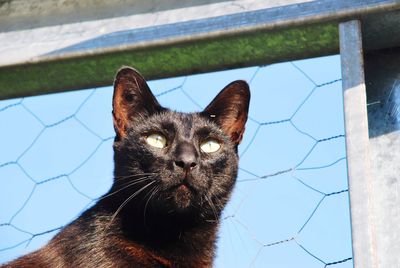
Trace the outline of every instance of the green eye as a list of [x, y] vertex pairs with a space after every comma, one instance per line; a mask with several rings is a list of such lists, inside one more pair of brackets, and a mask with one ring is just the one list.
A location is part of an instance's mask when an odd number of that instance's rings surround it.
[[146, 141], [149, 145], [160, 149], [165, 148], [167, 144], [167, 140], [163, 135], [159, 134], [152, 134], [148, 136], [147, 135]]
[[221, 146], [219, 142], [215, 140], [208, 140], [204, 142], [200, 145], [200, 149], [204, 152], [207, 153], [211, 153], [215, 152], [219, 150]]

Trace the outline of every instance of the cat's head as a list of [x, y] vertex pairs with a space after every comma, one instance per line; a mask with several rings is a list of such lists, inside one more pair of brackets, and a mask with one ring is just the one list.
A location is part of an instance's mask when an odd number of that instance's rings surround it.
[[235, 81], [226, 86], [202, 112], [196, 113], [180, 113], [162, 107], [151, 92], [144, 78], [134, 69], [127, 67], [121, 69], [117, 74], [114, 85], [113, 108], [114, 127], [117, 135], [114, 142], [115, 176], [114, 189], [123, 192], [125, 199], [131, 198], [130, 202], [146, 207], [168, 213], [177, 213], [194, 212], [209, 218], [210, 214], [219, 215], [229, 197], [236, 179], [238, 167], [237, 147], [241, 140], [243, 135], [247, 118], [250, 96], [249, 87], [245, 81]]

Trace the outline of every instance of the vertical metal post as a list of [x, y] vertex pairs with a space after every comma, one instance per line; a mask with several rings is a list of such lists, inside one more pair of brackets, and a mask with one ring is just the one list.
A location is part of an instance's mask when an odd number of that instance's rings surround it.
[[373, 202], [369, 146], [367, 109], [365, 79], [364, 76], [364, 69], [360, 21], [355, 20], [339, 24], [340, 48], [344, 97], [344, 104], [348, 174], [352, 228], [353, 251], [354, 263], [354, 268], [373, 268], [377, 267], [375, 233], [373, 214]]
[[372, 178], [374, 198], [374, 221], [376, 233], [376, 255], [378, 259], [379, 267], [400, 267], [400, 74], [400, 48], [398, 48], [376, 51], [365, 55], [365, 72], [367, 89], [368, 105], [369, 139], [372, 172], [373, 176]]

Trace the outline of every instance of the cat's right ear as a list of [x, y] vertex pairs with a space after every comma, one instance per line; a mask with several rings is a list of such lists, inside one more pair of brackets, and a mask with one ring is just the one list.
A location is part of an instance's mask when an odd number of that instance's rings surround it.
[[151, 91], [145, 80], [141, 75], [141, 74], [134, 69], [129, 67], [122, 67], [117, 74], [114, 83], [113, 106], [113, 118], [114, 128], [118, 139], [126, 137], [127, 126], [137, 117], [145, 117], [162, 110], [162, 108]]
[[250, 100], [250, 94], [249, 85], [244, 80], [238, 80], [231, 83], [224, 88], [205, 109], [201, 114], [221, 127], [221, 128], [231, 139], [237, 146], [241, 142], [245, 128], [245, 124], [247, 120]]

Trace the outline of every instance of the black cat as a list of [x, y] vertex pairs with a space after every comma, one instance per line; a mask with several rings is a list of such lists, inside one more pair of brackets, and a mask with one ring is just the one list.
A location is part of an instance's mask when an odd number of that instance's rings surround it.
[[211, 267], [213, 262], [216, 238], [221, 212], [229, 197], [236, 179], [238, 167], [237, 147], [242, 138], [247, 118], [250, 95], [247, 83], [243, 81], [236, 81], [226, 86], [201, 113], [180, 113], [161, 107], [150, 90], [144, 78], [134, 69], [126, 67], [119, 71], [114, 82], [113, 111], [114, 126], [116, 133], [114, 145], [115, 177], [111, 190], [98, 201], [95, 205], [66, 227], [43, 248], [7, 264], [3, 267], [172, 267]]

